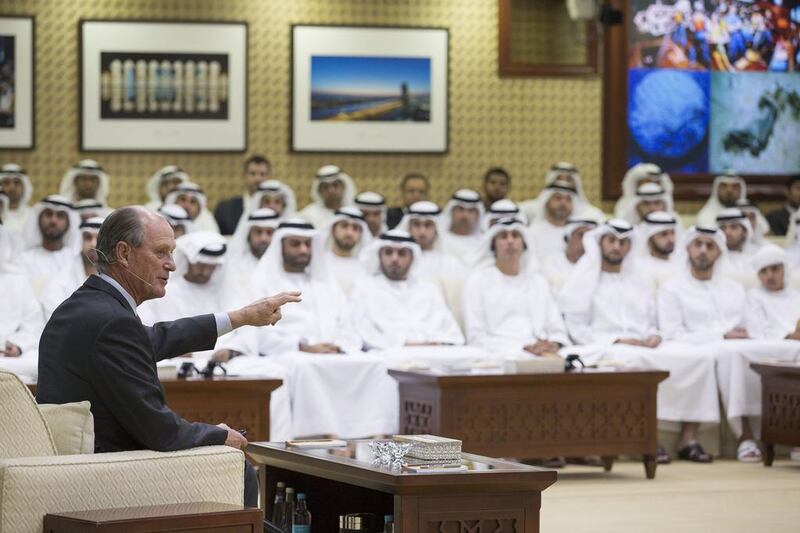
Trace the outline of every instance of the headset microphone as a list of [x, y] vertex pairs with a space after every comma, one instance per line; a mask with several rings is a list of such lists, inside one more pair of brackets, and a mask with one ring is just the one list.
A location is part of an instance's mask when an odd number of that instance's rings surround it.
[[[122, 268], [130, 274], [136, 278], [150, 287], [155, 288], [151, 283], [145, 280], [135, 273], [123, 265], [118, 263], [118, 261], [109, 261], [108, 256], [102, 251], [96, 248], [91, 249], [95, 251], [99, 254], [102, 254], [105, 260], [106, 264], [110, 265], [116, 263]], [[96, 267], [96, 263], [92, 261], [92, 265]]]

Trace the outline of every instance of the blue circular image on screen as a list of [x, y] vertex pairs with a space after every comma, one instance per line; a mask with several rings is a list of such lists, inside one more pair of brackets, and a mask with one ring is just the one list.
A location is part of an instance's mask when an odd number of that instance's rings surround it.
[[631, 88], [628, 120], [630, 134], [640, 149], [652, 157], [676, 159], [684, 157], [702, 142], [706, 135], [709, 119], [709, 112], [706, 93], [693, 75], [688, 72], [672, 70], [661, 70], [649, 73]]

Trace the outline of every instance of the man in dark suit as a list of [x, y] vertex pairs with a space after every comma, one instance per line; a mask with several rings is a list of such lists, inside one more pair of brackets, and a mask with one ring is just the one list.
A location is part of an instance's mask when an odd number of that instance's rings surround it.
[[219, 202], [214, 212], [215, 218], [222, 234], [227, 235], [233, 234], [244, 211], [245, 203], [258, 189], [259, 184], [270, 178], [271, 164], [267, 158], [261, 155], [254, 155], [245, 160], [244, 169], [245, 191], [243, 195], [226, 199]]
[[[136, 313], [137, 306], [146, 300], [163, 297], [170, 273], [176, 269], [172, 256], [175, 245], [173, 230], [162, 216], [141, 207], [126, 207], [113, 212], [100, 227], [97, 245], [97, 276], [93, 275], [53, 313], [40, 339], [37, 401], [41, 403], [65, 403], [89, 400], [95, 424], [95, 446], [97, 453], [143, 449], [170, 451], [208, 445], [226, 445], [242, 449], [248, 444], [244, 437], [224, 424], [214, 425], [187, 422], [165, 405], [164, 392], [157, 375], [156, 361], [191, 352], [213, 349], [217, 336], [244, 325], [261, 326], [272, 325], [280, 319], [280, 307], [285, 303], [299, 301], [299, 293], [286, 293], [263, 299], [233, 312], [204, 315], [156, 324], [152, 328], [143, 326]], [[247, 465], [245, 473], [245, 505], [257, 506], [257, 481], [252, 467]]]
[[784, 205], [768, 213], [766, 216], [773, 234], [779, 236], [786, 235], [791, 224], [793, 215], [800, 209], [800, 175], [793, 175], [787, 179], [786, 186], [786, 194], [785, 192], [786, 201]]
[[387, 210], [387, 227], [392, 230], [399, 224], [408, 208], [413, 204], [419, 201], [428, 200], [430, 188], [430, 183], [427, 177], [417, 172], [413, 172], [405, 175], [402, 179], [400, 185], [403, 206], [391, 207]]

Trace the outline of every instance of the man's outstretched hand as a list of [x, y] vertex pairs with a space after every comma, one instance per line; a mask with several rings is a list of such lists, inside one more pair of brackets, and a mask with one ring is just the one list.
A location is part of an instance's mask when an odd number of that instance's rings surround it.
[[229, 316], [233, 330], [243, 326], [262, 326], [273, 325], [281, 319], [281, 315], [280, 308], [287, 303], [296, 303], [301, 301], [301, 293], [297, 292], [284, 292], [276, 295], [260, 299], [235, 311], [229, 312]]

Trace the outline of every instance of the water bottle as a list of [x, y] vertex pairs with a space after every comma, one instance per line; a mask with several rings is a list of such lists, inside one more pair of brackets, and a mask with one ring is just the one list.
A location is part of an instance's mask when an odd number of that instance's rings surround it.
[[291, 487], [287, 487], [284, 507], [284, 511], [281, 522], [278, 526], [283, 531], [287, 533], [291, 533], [292, 526], [293, 514], [295, 502], [295, 490]]
[[304, 493], [299, 493], [297, 496], [297, 503], [292, 518], [291, 533], [310, 533], [311, 515], [307, 507], [306, 497]]
[[383, 533], [394, 533], [394, 528], [393, 515], [385, 515], [384, 518], [384, 522]]
[[285, 511], [285, 499], [286, 487], [284, 482], [278, 482], [270, 522], [280, 528], [284, 521]]

